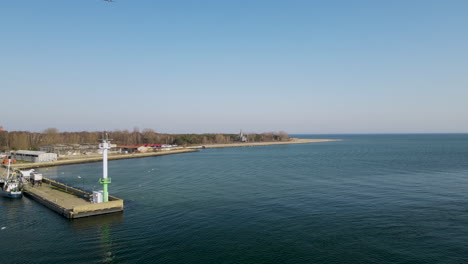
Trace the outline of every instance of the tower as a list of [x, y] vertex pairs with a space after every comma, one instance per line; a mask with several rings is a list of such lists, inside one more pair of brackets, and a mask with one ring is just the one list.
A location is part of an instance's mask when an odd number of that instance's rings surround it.
[[99, 144], [99, 148], [102, 150], [103, 154], [103, 176], [100, 180], [99, 182], [104, 185], [103, 186], [103, 202], [108, 202], [108, 184], [111, 183], [111, 178], [108, 178], [108, 150], [111, 148], [110, 143], [110, 139], [108, 139], [108, 135], [106, 133], [106, 138], [101, 139], [102, 143]]

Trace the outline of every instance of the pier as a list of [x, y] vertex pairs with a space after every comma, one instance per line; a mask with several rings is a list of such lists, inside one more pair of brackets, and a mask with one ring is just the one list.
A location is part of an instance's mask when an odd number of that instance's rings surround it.
[[108, 202], [98, 203], [92, 203], [91, 201], [92, 193], [81, 190], [47, 178], [42, 178], [42, 184], [38, 186], [29, 185], [24, 187], [24, 194], [29, 197], [52, 210], [65, 217], [71, 219], [105, 214], [124, 211], [123, 200], [109, 195], [108, 198]]
[[[111, 147], [107, 134], [98, 147], [102, 150], [103, 155], [102, 159], [103, 163], [103, 174], [99, 181], [103, 186], [103, 190], [91, 193], [44, 177], [41, 174], [30, 171], [17, 172], [22, 176], [17, 178], [15, 184], [22, 185], [24, 195], [25, 195], [65, 217], [71, 219], [100, 215], [118, 212], [122, 212], [124, 208], [123, 200], [113, 196], [109, 195], [108, 186], [111, 182], [111, 178], [108, 175], [108, 151]], [[18, 191], [19, 195], [18, 198], [21, 198], [21, 191]], [[10, 169], [10, 163], [8, 163], [8, 172]]]

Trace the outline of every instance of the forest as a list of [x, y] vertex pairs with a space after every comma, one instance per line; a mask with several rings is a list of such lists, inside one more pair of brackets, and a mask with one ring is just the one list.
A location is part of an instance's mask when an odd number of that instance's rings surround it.
[[[238, 142], [239, 134], [168, 134], [158, 133], [151, 129], [144, 129], [140, 131], [137, 127], [131, 131], [127, 130], [101, 131], [90, 132], [86, 131], [76, 132], [60, 132], [55, 128], [49, 128], [41, 132], [17, 131], [0, 131], [0, 151], [17, 150], [38, 150], [40, 146], [54, 144], [75, 144], [94, 143], [98, 144], [99, 140], [107, 133], [113, 144], [124, 145], [147, 144], [172, 144], [184, 146], [199, 144], [222, 144]], [[286, 132], [268, 132], [266, 133], [250, 133], [244, 135], [249, 142], [285, 141], [290, 139]]]

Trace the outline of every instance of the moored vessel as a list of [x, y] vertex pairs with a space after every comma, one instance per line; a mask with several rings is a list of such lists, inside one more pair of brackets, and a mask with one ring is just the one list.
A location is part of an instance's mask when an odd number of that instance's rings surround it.
[[22, 196], [22, 184], [19, 178], [15, 176], [15, 174], [14, 173], [10, 175], [10, 159], [8, 162], [7, 174], [6, 178], [2, 179], [0, 179], [0, 196], [10, 198], [21, 198]]
[[16, 182], [2, 182], [4, 183], [0, 183], [0, 188], [1, 186], [0, 192], [0, 196], [10, 198], [21, 198], [22, 196], [22, 192], [20, 184]]

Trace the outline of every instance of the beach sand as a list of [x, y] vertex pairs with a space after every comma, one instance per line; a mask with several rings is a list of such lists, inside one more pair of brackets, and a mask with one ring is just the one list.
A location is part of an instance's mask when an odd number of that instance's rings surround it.
[[260, 146], [277, 145], [296, 144], [317, 143], [322, 142], [339, 141], [335, 139], [305, 139], [291, 138], [291, 140], [287, 141], [264, 142], [249, 142], [222, 144], [209, 144], [193, 147], [194, 148], [217, 148], [238, 147], [249, 147]]

